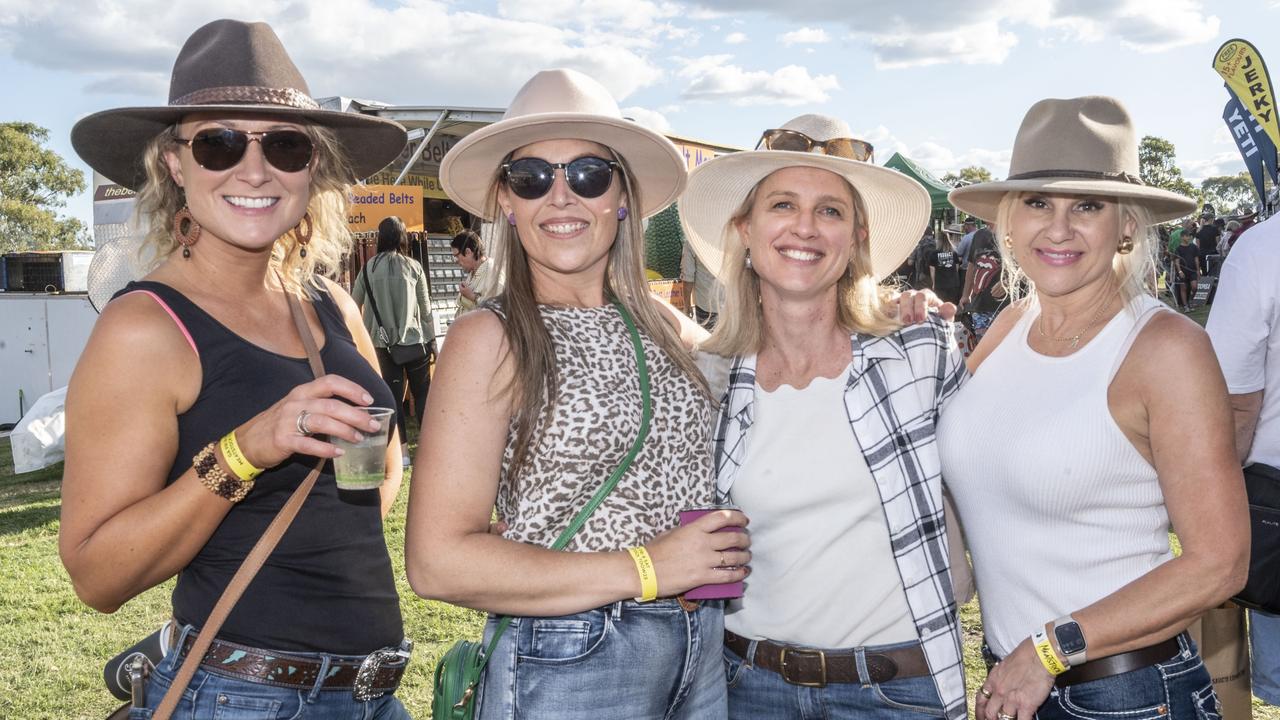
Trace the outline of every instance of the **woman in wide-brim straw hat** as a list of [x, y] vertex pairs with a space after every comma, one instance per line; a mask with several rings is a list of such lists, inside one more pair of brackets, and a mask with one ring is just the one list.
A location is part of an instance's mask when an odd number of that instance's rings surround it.
[[[162, 702], [191, 643], [246, 554], [316, 461], [341, 452], [327, 438], [356, 439], [373, 428], [363, 405], [393, 406], [391, 394], [378, 374], [374, 350], [351, 297], [324, 275], [336, 272], [351, 243], [345, 220], [346, 186], [391, 162], [405, 146], [405, 130], [393, 122], [319, 109], [274, 32], [266, 24], [219, 20], [199, 28], [185, 43], [174, 66], [168, 106], [107, 110], [82, 119], [72, 130], [73, 146], [96, 171], [138, 192], [139, 216], [148, 226], [143, 249], [158, 262], [142, 281], [129, 284], [105, 307], [75, 371], [67, 395], [67, 458], [62, 490], [61, 556], [81, 600], [106, 613], [177, 573], [173, 599], [176, 648], [155, 668], [144, 692], [146, 717]], [[214, 639], [173, 716], [211, 718], [233, 707], [258, 717], [407, 718], [394, 692], [408, 655], [392, 655], [357, 699], [355, 678], [365, 658], [379, 650], [401, 651], [404, 635], [381, 519], [400, 487], [399, 444], [392, 433], [381, 492], [360, 505], [340, 501], [331, 464], [326, 465], [293, 523]], [[288, 295], [298, 298], [329, 375], [313, 380], [301, 336], [293, 331]]]
[[[992, 667], [976, 698], [976, 712], [987, 720], [1094, 716], [1192, 718], [1218, 715], [1213, 685], [1185, 628], [1200, 614], [1224, 601], [1243, 585], [1248, 559], [1248, 518], [1226, 387], [1205, 332], [1154, 298], [1155, 224], [1192, 212], [1195, 201], [1145, 184], [1139, 179], [1138, 144], [1131, 117], [1116, 99], [1105, 97], [1041, 100], [1028, 111], [1015, 140], [1008, 180], [955, 189], [949, 197], [958, 208], [993, 223], [1011, 293], [1027, 285], [1031, 290], [999, 316], [968, 360], [973, 376], [950, 403], [938, 429], [943, 468], [963, 519], [982, 603], [983, 627]], [[1181, 543], [1181, 555], [1173, 557], [1167, 533], [1171, 524]]]
[[717, 490], [753, 519], [753, 570], [743, 597], [727, 606], [725, 646], [731, 718], [795, 718], [819, 704], [829, 718], [928, 714], [956, 719], [966, 714], [959, 631], [943, 517], [942, 485], [933, 429], [940, 407], [965, 377], [963, 359], [948, 325], [934, 316], [915, 326], [901, 327], [890, 290], [879, 283], [915, 248], [930, 211], [928, 195], [916, 180], [871, 162], [870, 146], [852, 138], [847, 123], [831, 117], [806, 114], [763, 134], [761, 150], [717, 157], [694, 170], [680, 208], [687, 236], [705, 265], [718, 271], [728, 293], [717, 326], [698, 358], [722, 403], [714, 441]]
[[[739, 512], [716, 512], [675, 530], [679, 510], [706, 506], [713, 498], [709, 440], [711, 401], [685, 343], [700, 329], [648, 294], [642, 271], [642, 218], [670, 205], [686, 184], [685, 161], [668, 139], [621, 117], [615, 101], [599, 83], [576, 71], [550, 70], [536, 74], [518, 93], [501, 121], [465, 137], [442, 159], [441, 184], [460, 207], [497, 224], [496, 260], [506, 279], [504, 291], [452, 325], [433, 381], [411, 493], [406, 542], [407, 575], [418, 594], [514, 618], [489, 658], [478, 711], [481, 718], [538, 717], [604, 719], [718, 718], [726, 712], [721, 648], [722, 616], [719, 600], [698, 605], [676, 596], [697, 585], [742, 580], [750, 556], [742, 533], [713, 531], [747, 522]], [[647, 368], [653, 409], [647, 438], [627, 470], [562, 553], [548, 549], [625, 457], [643, 426], [640, 364], [628, 325], [634, 323]], [[495, 501], [503, 532], [488, 532]], [[498, 620], [491, 616], [485, 640], [492, 640]]]

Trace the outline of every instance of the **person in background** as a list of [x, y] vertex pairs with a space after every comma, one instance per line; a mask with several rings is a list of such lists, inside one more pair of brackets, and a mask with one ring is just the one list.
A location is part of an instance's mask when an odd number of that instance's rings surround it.
[[960, 252], [950, 244], [954, 236], [944, 233], [943, 238], [933, 251], [927, 253], [925, 259], [929, 274], [930, 286], [939, 299], [944, 302], [959, 303], [964, 277], [961, 267]]
[[1179, 244], [1175, 250], [1177, 283], [1175, 296], [1180, 310], [1188, 313], [1191, 309], [1191, 302], [1196, 293], [1199, 279], [1201, 275], [1201, 254], [1199, 249], [1192, 241], [1194, 235], [1189, 231], [1184, 231], [1180, 236]]
[[1236, 220], [1232, 220], [1225, 223], [1224, 229], [1218, 242], [1217, 253], [1222, 256], [1224, 262], [1228, 256], [1237, 238], [1241, 228], [1241, 223]]
[[408, 255], [408, 239], [404, 223], [399, 217], [391, 216], [379, 222], [377, 254], [366, 263], [353, 283], [352, 296], [361, 309], [365, 327], [373, 339], [382, 376], [398, 400], [396, 413], [404, 467], [409, 465], [407, 424], [406, 381], [416, 418], [421, 423], [430, 385], [430, 363], [435, 354], [434, 319], [431, 311], [427, 277], [420, 263]]
[[[181, 48], [172, 73], [168, 107], [112, 109], [87, 116], [72, 128], [72, 144], [91, 168], [138, 192], [137, 208], [149, 228], [143, 243], [158, 263], [141, 282], [132, 283], [105, 307], [79, 360], [66, 396], [67, 451], [58, 550], [79, 598], [104, 613], [177, 575], [171, 598], [177, 646], [154, 668], [131, 718], [151, 718], [215, 604], [255, 542], [320, 459], [341, 454], [328, 438], [355, 441], [378, 426], [361, 406], [391, 407], [393, 396], [377, 371], [377, 357], [355, 302], [328, 275], [336, 272], [352, 249], [345, 211], [349, 183], [376, 173], [402, 153], [407, 132], [393, 121], [319, 108], [274, 31], [265, 24], [219, 19], [196, 30]], [[409, 655], [382, 521], [401, 485], [400, 448], [393, 432], [386, 453], [387, 477], [371, 503], [348, 503], [339, 496], [332, 463], [326, 463], [300, 512], [214, 638], [172, 717], [317, 717], [348, 720], [407, 720], [408, 714], [394, 694]], [[328, 374], [314, 379], [288, 297], [297, 299]], [[383, 662], [367, 697], [356, 697], [357, 676], [369, 660]]]
[[[1260, 463], [1280, 468], [1280, 292], [1276, 280], [1280, 275], [1280, 253], [1275, 252], [1280, 238], [1280, 215], [1266, 221], [1238, 239], [1222, 268], [1218, 297], [1208, 318], [1206, 328], [1225, 376], [1233, 410], [1237, 457], [1244, 464]], [[1280, 706], [1280, 616], [1251, 610], [1249, 621], [1253, 694], [1269, 704]]]
[[724, 290], [715, 273], [703, 265], [693, 251], [687, 238], [682, 241], [682, 253], [680, 271], [680, 279], [684, 281], [685, 305], [693, 310], [696, 322], [708, 330], [714, 329], [723, 302]]
[[485, 251], [483, 241], [475, 231], [463, 231], [454, 236], [451, 241], [451, 253], [455, 261], [467, 275], [466, 281], [460, 284], [458, 302], [458, 316], [472, 309], [487, 295], [496, 293], [493, 285], [492, 264]]
[[1217, 268], [1210, 268], [1210, 256], [1217, 254], [1217, 245], [1222, 233], [1222, 229], [1217, 223], [1213, 215], [1205, 212], [1200, 219], [1200, 224], [1195, 233], [1196, 241], [1200, 251], [1200, 266], [1204, 275], [1213, 274]]
[[963, 221], [962, 226], [963, 234], [958, 243], [955, 244], [955, 249], [960, 259], [962, 269], [968, 269], [964, 267], [967, 262], [970, 247], [978, 230], [977, 219], [969, 217]]
[[[1193, 210], [1194, 200], [1133, 181], [1139, 171], [1137, 135], [1127, 110], [1113, 97], [1040, 100], [1028, 112], [1015, 139], [1008, 180], [956, 188], [949, 196], [955, 206], [995, 224], [1015, 297], [1023, 274], [1031, 285], [1027, 295], [1000, 314], [968, 361], [972, 376], [946, 406], [937, 431], [944, 475], [962, 518], [978, 586], [990, 670], [975, 699], [975, 714], [983, 720], [1069, 720], [1084, 717], [1202, 720], [1219, 714], [1212, 680], [1185, 628], [1243, 587], [1248, 564], [1249, 524], [1243, 482], [1230, 433], [1231, 414], [1223, 378], [1204, 331], [1150, 295], [1155, 259], [1153, 224]], [[1181, 543], [1180, 556], [1170, 551], [1170, 525]], [[998, 432], [998, 450], [974, 453], [992, 442], [993, 428]], [[1170, 365], [1180, 368], [1176, 384], [1167, 379]]]

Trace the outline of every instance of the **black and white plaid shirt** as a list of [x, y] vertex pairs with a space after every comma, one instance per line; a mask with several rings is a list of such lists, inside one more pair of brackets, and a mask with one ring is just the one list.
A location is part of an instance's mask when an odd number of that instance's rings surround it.
[[[959, 622], [950, 573], [942, 500], [942, 477], [935, 437], [939, 409], [968, 375], [949, 323], [931, 316], [929, 320], [881, 338], [865, 335], [852, 335], [852, 366], [844, 390], [844, 402], [850, 426], [878, 488], [894, 554], [916, 628], [949, 720], [958, 720], [967, 714]], [[725, 502], [741, 468], [753, 420], [756, 357], [714, 358], [698, 358], [714, 389], [724, 389], [714, 438], [717, 496]]]

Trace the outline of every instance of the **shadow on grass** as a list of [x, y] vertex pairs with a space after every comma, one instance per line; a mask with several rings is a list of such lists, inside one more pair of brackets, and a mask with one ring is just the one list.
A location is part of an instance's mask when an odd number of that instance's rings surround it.
[[0, 511], [0, 536], [14, 535], [49, 524], [58, 522], [61, 504], [54, 504], [30, 506], [21, 509]]

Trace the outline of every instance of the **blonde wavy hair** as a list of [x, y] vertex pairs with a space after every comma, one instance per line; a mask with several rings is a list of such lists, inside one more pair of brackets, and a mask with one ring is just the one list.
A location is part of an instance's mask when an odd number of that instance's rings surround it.
[[[501, 391], [513, 393], [515, 408], [513, 427], [515, 431], [514, 462], [507, 472], [511, 482], [516, 482], [531, 459], [529, 454], [538, 420], [551, 414], [557, 401], [558, 380], [553, 342], [542, 320], [526, 253], [515, 228], [505, 221], [497, 198], [502, 179], [499, 169], [492, 179], [486, 202], [490, 217], [496, 218], [492, 252], [494, 267], [505, 275], [505, 285], [498, 297], [504, 315], [503, 324], [514, 372], [511, 383]], [[643, 227], [639, 212], [631, 212], [619, 225], [617, 235], [608, 253], [605, 286], [605, 296], [618, 300], [632, 316], [639, 330], [653, 340], [668, 357], [695, 385], [705, 397], [711, 398], [706, 381], [676, 332], [653, 303], [644, 272]], [[616, 175], [623, 184], [623, 205], [629, 208], [641, 208], [640, 189], [633, 182], [630, 168], [622, 157], [610, 149], [610, 155], [622, 168]]]
[[[307, 211], [311, 221], [312, 231], [305, 258], [301, 256], [296, 227], [276, 240], [272, 253], [272, 267], [279, 271], [287, 291], [302, 297], [307, 286], [323, 290], [315, 276], [335, 277], [353, 246], [346, 215], [348, 189], [354, 172], [335, 135], [329, 129], [313, 124], [302, 124], [315, 147], [315, 154], [311, 164], [310, 195]], [[186, 205], [185, 192], [173, 181], [164, 154], [179, 147], [177, 125], [172, 125], [155, 137], [146, 147], [143, 154], [146, 182], [138, 194], [135, 209], [137, 220], [146, 227], [146, 234], [138, 250], [138, 257], [153, 270], [181, 246], [173, 235], [173, 216]]]
[[[1143, 295], [1155, 295], [1159, 240], [1157, 231], [1147, 207], [1119, 198], [1099, 195], [1091, 196], [1116, 205], [1119, 219], [1116, 239], [1117, 245], [1124, 240], [1124, 227], [1127, 220], [1132, 220], [1136, 230], [1131, 237], [1133, 248], [1129, 253], [1115, 253], [1112, 259], [1112, 269], [1120, 295], [1127, 306]], [[1016, 261], [1008, 242], [1012, 226], [1012, 213], [1017, 204], [1027, 198], [1042, 193], [1010, 192], [1004, 195], [998, 205], [994, 228], [997, 234], [996, 245], [1002, 258], [1002, 279], [1012, 301], [1024, 300], [1024, 304], [1034, 302], [1035, 286]]]
[[[746, 248], [737, 229], [738, 224], [747, 220], [754, 208], [758, 191], [768, 176], [754, 186], [724, 226], [721, 242], [725, 254], [719, 278], [725, 287], [726, 297], [712, 335], [698, 349], [726, 357], [756, 354], [763, 348], [764, 335], [759, 277], [754, 270], [746, 267]], [[891, 307], [892, 289], [880, 284], [872, 274], [869, 241], [855, 241], [848, 266], [836, 285], [837, 324], [851, 334], [860, 333], [879, 337], [893, 334], [902, 324], [886, 308]], [[853, 197], [855, 234], [861, 229], [865, 238], [871, 238], [870, 222], [862, 198], [852, 184], [842, 177], [842, 181]]]

